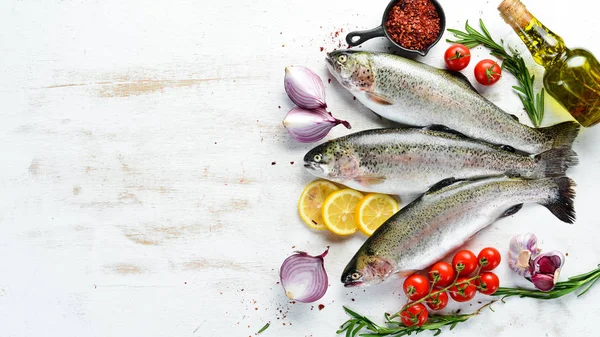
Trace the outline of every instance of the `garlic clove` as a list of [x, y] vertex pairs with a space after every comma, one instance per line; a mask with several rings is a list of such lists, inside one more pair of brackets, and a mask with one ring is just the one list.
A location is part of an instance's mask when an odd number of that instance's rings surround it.
[[534, 233], [527, 233], [514, 236], [510, 241], [508, 255], [508, 262], [511, 269], [520, 275], [526, 277], [531, 276], [529, 269], [529, 262], [531, 258], [536, 256], [540, 251], [537, 247], [537, 239]]
[[529, 272], [530, 272], [532, 281], [537, 288], [542, 291], [549, 291], [553, 289], [559, 277], [561, 268], [564, 264], [565, 258], [561, 252], [555, 251], [550, 251], [539, 255], [530, 261], [530, 265]]

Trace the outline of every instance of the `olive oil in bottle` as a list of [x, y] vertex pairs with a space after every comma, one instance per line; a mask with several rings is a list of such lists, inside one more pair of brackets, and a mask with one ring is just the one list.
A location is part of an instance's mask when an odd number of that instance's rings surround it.
[[546, 69], [543, 80], [544, 86], [548, 93], [553, 97], [583, 126], [592, 126], [600, 121], [600, 65], [594, 56], [586, 50], [580, 49], [570, 49], [566, 47], [562, 38], [552, 32], [533, 16], [519, 0], [504, 0], [498, 8], [501, 16], [517, 33], [531, 53], [535, 62], [541, 65]]

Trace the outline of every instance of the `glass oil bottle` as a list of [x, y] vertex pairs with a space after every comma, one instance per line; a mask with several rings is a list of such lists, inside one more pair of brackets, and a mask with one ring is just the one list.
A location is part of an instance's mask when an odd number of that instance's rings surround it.
[[535, 61], [546, 69], [543, 80], [544, 86], [548, 93], [553, 97], [582, 125], [588, 127], [600, 122], [600, 65], [594, 56], [586, 50], [580, 49], [570, 49], [566, 47], [562, 38], [551, 31], [532, 15], [519, 0], [504, 0], [498, 8], [501, 16], [517, 33], [532, 55]]

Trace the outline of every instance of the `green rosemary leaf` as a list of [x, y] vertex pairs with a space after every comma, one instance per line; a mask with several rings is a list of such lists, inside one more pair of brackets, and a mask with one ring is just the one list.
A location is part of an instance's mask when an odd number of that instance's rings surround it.
[[268, 322], [255, 334], [259, 334], [263, 332], [268, 328], [269, 328], [270, 324], [270, 322]]

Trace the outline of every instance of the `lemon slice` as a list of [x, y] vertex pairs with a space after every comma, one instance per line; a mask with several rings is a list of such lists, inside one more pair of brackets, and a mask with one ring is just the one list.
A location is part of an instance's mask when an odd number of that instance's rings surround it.
[[341, 190], [331, 193], [326, 199], [323, 205], [322, 212], [323, 220], [328, 229], [334, 233], [340, 235], [353, 235], [358, 229], [355, 219], [356, 207], [364, 195], [357, 191], [350, 189], [341, 189]]
[[388, 219], [399, 210], [399, 205], [393, 197], [383, 194], [372, 193], [365, 196], [359, 203], [356, 208], [356, 213], [355, 217], [359, 230], [365, 235], [370, 236]]
[[300, 197], [298, 204], [298, 208], [299, 214], [303, 221], [310, 227], [314, 229], [321, 230], [327, 229], [323, 221], [322, 214], [322, 206], [327, 196], [340, 188], [328, 181], [322, 180], [317, 180], [307, 185], [304, 189]]

